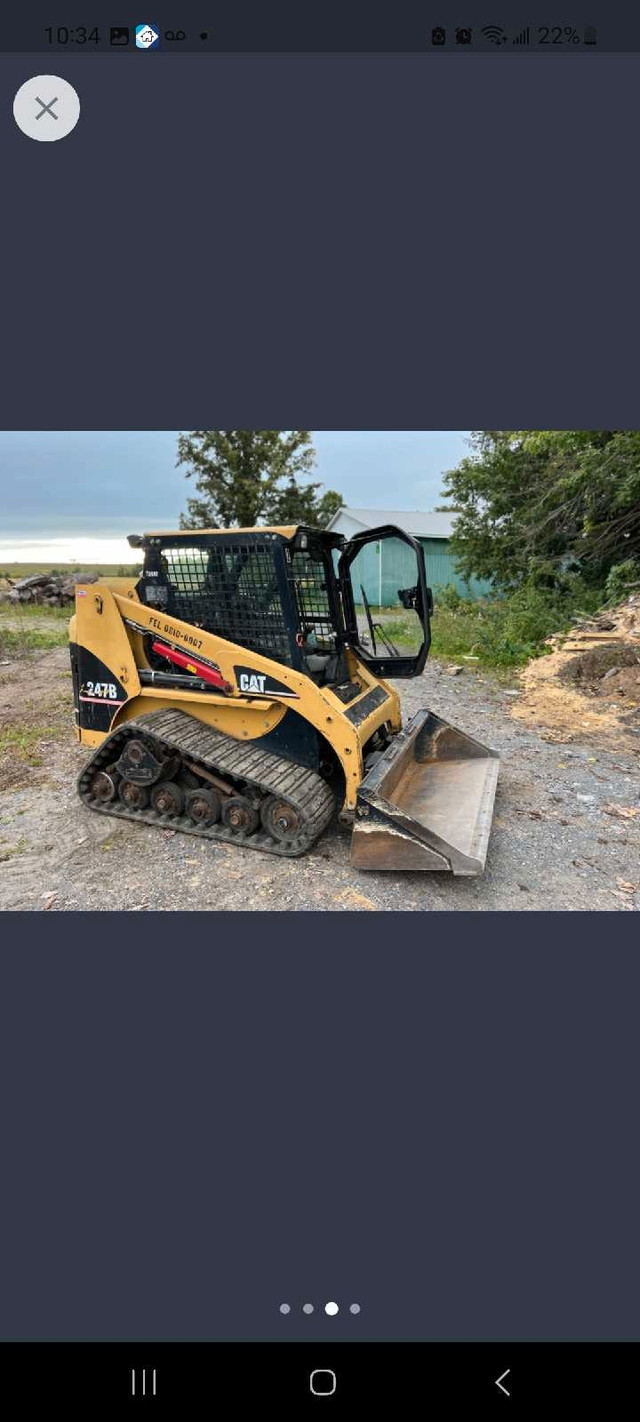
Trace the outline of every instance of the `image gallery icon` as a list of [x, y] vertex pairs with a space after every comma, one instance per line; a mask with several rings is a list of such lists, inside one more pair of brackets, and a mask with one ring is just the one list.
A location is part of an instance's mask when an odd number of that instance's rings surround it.
[[136, 47], [140, 49], [147, 50], [156, 49], [159, 44], [160, 35], [158, 27], [148, 23], [136, 25]]

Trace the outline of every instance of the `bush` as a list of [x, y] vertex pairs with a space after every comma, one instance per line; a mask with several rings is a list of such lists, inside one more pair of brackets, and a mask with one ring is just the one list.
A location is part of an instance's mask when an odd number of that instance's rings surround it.
[[476, 658], [481, 665], [506, 668], [523, 665], [531, 658], [545, 653], [545, 640], [552, 634], [567, 631], [575, 614], [595, 612], [602, 603], [602, 592], [587, 588], [575, 575], [566, 575], [564, 586], [550, 589], [525, 585], [509, 596], [499, 601], [480, 600], [475, 602], [462, 599], [454, 606], [443, 604], [439, 597], [432, 624], [432, 652], [434, 656], [458, 659], [467, 656]]
[[434, 591], [434, 603], [437, 608], [445, 608], [453, 610], [458, 608], [465, 601], [453, 582], [446, 585], [436, 587]]
[[640, 561], [631, 558], [612, 566], [606, 580], [605, 589], [606, 601], [614, 604], [624, 599], [632, 585], [640, 581]]

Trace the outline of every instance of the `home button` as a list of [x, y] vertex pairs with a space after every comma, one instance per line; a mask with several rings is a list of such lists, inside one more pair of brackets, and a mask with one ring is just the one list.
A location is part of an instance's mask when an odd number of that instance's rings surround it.
[[337, 1385], [337, 1380], [336, 1375], [332, 1370], [324, 1369], [317, 1369], [311, 1372], [309, 1381], [311, 1393], [315, 1396], [329, 1396], [335, 1394]]

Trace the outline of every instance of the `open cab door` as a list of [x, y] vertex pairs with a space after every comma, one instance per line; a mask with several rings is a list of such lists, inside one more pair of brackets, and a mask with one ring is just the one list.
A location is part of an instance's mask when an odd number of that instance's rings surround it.
[[[463, 876], [479, 875], [484, 868], [491, 827], [499, 763], [496, 753], [424, 708], [393, 739], [362, 780], [358, 792], [350, 861], [358, 868], [380, 870], [439, 870]], [[417, 676], [423, 671], [430, 644], [431, 595], [427, 587], [423, 550], [413, 538], [394, 526], [383, 526], [358, 535], [345, 545], [338, 567], [348, 639], [356, 655], [378, 676], [396, 678]]]
[[386, 525], [359, 534], [346, 543], [338, 562], [338, 573], [348, 638], [357, 656], [376, 676], [398, 678], [413, 677], [422, 673], [429, 650], [431, 595], [427, 585], [423, 550], [417, 541], [398, 527]]

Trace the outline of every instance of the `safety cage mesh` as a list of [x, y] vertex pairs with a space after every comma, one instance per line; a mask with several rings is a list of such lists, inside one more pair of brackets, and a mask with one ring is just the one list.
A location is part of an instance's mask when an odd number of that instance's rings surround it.
[[161, 554], [162, 573], [169, 586], [169, 611], [176, 617], [246, 648], [291, 665], [291, 643], [282, 606], [275, 557], [275, 545], [263, 543], [247, 544], [217, 540], [212, 547], [163, 547]]
[[335, 629], [329, 596], [328, 581], [331, 574], [324, 556], [312, 557], [307, 551], [296, 551], [290, 558], [290, 573], [300, 626], [304, 634], [313, 634], [319, 645], [332, 642], [335, 636]]

